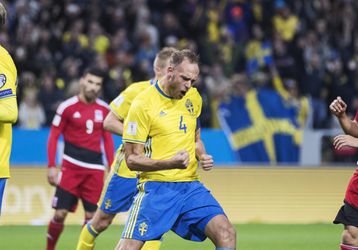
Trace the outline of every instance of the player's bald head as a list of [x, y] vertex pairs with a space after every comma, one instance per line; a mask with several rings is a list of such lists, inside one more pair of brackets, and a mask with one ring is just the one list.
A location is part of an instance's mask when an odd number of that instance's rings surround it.
[[4, 6], [0, 1], [0, 26], [3, 26], [5, 24], [7, 17], [7, 13], [5, 8]]

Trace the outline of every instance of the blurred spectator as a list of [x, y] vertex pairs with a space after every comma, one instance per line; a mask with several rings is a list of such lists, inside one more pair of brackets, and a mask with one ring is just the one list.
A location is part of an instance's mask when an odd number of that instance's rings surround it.
[[41, 77], [41, 85], [40, 90], [38, 96], [39, 96], [39, 100], [41, 104], [44, 109], [46, 120], [44, 124], [44, 125], [49, 126], [51, 125], [53, 117], [54, 117], [56, 110], [60, 102], [64, 100], [64, 93], [60, 89], [59, 90], [55, 84], [55, 80], [51, 73], [44, 73]]
[[37, 129], [41, 128], [44, 123], [46, 122], [46, 118], [45, 113], [42, 106], [41, 105], [37, 100], [37, 92], [34, 88], [30, 88], [25, 91], [25, 92], [19, 106], [19, 118], [18, 116], [19, 125], [21, 128], [32, 129]]

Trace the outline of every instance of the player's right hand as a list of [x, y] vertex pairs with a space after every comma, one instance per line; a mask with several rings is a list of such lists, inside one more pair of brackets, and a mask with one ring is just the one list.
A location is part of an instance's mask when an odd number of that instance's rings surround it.
[[352, 136], [344, 134], [345, 135], [339, 135], [334, 138], [333, 144], [335, 148], [339, 150], [346, 146], [348, 146], [358, 148], [358, 138], [356, 138]]
[[338, 117], [339, 117], [345, 113], [347, 108], [347, 104], [344, 102], [340, 96], [339, 96], [330, 104], [329, 108], [332, 114], [333, 114]]
[[177, 153], [175, 156], [173, 156], [171, 160], [173, 161], [173, 167], [179, 169], [186, 169], [189, 163], [190, 157], [189, 159], [189, 154], [186, 150], [182, 150], [178, 152]]
[[58, 178], [58, 172], [56, 167], [50, 167], [49, 169], [48, 167], [48, 172], [47, 176], [49, 184], [53, 186], [57, 186]]

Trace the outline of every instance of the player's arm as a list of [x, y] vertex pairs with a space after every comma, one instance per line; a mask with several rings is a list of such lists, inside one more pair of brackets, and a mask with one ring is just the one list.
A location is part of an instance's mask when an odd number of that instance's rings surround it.
[[108, 162], [108, 166], [109, 168], [112, 164], [114, 159], [114, 143], [112, 135], [108, 131], [104, 131], [103, 137], [104, 141], [104, 148], [106, 156], [107, 162]]
[[60, 136], [62, 132], [60, 128], [55, 126], [52, 126], [50, 130], [47, 147], [48, 163], [48, 176], [47, 174], [49, 184], [53, 186], [57, 186], [57, 180], [58, 174], [56, 165], [56, 161], [57, 143]]
[[212, 156], [207, 154], [204, 144], [201, 139], [201, 129], [200, 127], [196, 129], [195, 139], [196, 145], [196, 152], [195, 150], [197, 160], [199, 161], [201, 166], [203, 170], [208, 171], [212, 169], [214, 161]]
[[170, 159], [163, 160], [159, 160], [146, 157], [144, 153], [144, 145], [150, 132], [151, 123], [150, 106], [145, 98], [136, 98], [133, 102], [129, 110], [128, 116], [125, 120], [124, 126], [123, 139], [125, 151], [125, 158], [128, 168], [133, 171], [153, 171], [173, 169], [185, 169], [189, 163], [189, 155], [187, 151], [180, 151]]
[[144, 144], [138, 143], [125, 142], [125, 157], [128, 168], [133, 171], [139, 171], [143, 172], [152, 171], [166, 170], [173, 169], [184, 169], [188, 166], [189, 162], [189, 156], [188, 152], [184, 150], [180, 151], [173, 157], [167, 160], [157, 160], [149, 158], [144, 155]]
[[105, 130], [120, 136], [122, 136], [123, 132], [123, 119], [118, 116], [112, 111], [110, 111], [106, 117], [103, 124]]
[[358, 138], [358, 124], [356, 120], [357, 119], [351, 120], [346, 113], [347, 105], [342, 99], [339, 95], [330, 105], [329, 108], [332, 114], [333, 114], [337, 117], [340, 124], [342, 128], [345, 133], [354, 137]]
[[66, 109], [62, 110], [62, 103], [58, 108], [52, 122], [52, 124], [49, 135], [47, 147], [48, 163], [48, 176], [47, 174], [49, 184], [55, 186], [57, 185], [58, 177], [58, 172], [56, 164], [56, 158], [57, 146], [58, 140], [63, 131], [66, 126], [67, 122]]
[[18, 109], [16, 99], [17, 98], [11, 97], [9, 98], [0, 99], [0, 122], [5, 123], [15, 123], [18, 117]]

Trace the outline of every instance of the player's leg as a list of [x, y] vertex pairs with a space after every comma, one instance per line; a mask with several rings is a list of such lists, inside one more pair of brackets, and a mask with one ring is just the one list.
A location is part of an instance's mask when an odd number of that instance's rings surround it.
[[46, 249], [49, 250], [55, 249], [56, 244], [64, 228], [64, 222], [66, 218], [69, 211], [75, 211], [77, 204], [78, 198], [74, 195], [67, 191], [57, 186], [56, 190], [55, 197], [54, 195], [52, 206], [55, 210], [54, 216], [49, 223], [47, 235], [47, 245]]
[[138, 250], [142, 249], [142, 247], [144, 242], [138, 240], [130, 239], [121, 239], [119, 243], [117, 245], [115, 249], [118, 250]]
[[141, 250], [159, 250], [162, 242], [162, 240], [152, 240], [150, 241], [146, 241], [142, 247]]
[[92, 220], [83, 227], [81, 232], [77, 246], [76, 250], [89, 250], [93, 248], [94, 246], [95, 240], [98, 235], [102, 232], [107, 229], [110, 224], [112, 223], [113, 219], [115, 216], [115, 214], [108, 214], [102, 211], [101, 209], [97, 209], [94, 216]]
[[2, 201], [4, 192], [7, 179], [8, 178], [0, 178], [0, 214], [1, 216]]
[[[99, 209], [98, 210], [96, 204], [99, 200], [103, 184], [103, 171], [99, 171], [88, 171], [87, 173], [89, 177], [85, 178], [81, 184], [80, 191], [81, 197], [85, 211], [85, 219], [82, 230], [80, 234], [76, 249], [81, 250], [87, 250], [93, 249], [95, 242], [96, 237], [110, 225], [114, 217], [115, 213], [108, 215]], [[106, 192], [104, 189], [104, 193]]]
[[47, 243], [46, 250], [51, 250], [55, 249], [56, 244], [64, 228], [64, 223], [66, 216], [67, 218], [68, 210], [64, 209], [58, 209], [57, 211], [56, 209], [53, 217], [50, 221], [48, 226], [47, 239]]
[[177, 220], [172, 228], [173, 231], [183, 238], [194, 241], [203, 241], [208, 237], [210, 238], [218, 249], [235, 249], [236, 245], [236, 233], [233, 227], [227, 218], [221, 206], [211, 194], [209, 190], [204, 187], [200, 182], [195, 181], [187, 184], [191, 186], [187, 193], [186, 201], [181, 210], [181, 213]]
[[344, 250], [358, 249], [358, 228], [355, 226], [345, 225], [344, 228], [344, 230], [342, 234], [342, 238], [341, 249]]
[[[161, 239], [162, 235], [172, 228], [181, 210], [181, 206], [184, 202], [184, 198], [182, 194], [182, 190], [178, 189], [179, 183], [170, 183], [156, 182], [152, 182], [142, 183], [138, 185], [138, 194], [136, 195], [130, 211], [122, 237], [116, 249], [141, 249], [143, 243], [150, 244], [147, 242], [155, 240]], [[146, 249], [159, 249], [158, 242], [152, 243], [153, 248], [149, 248], [148, 244]]]
[[224, 250], [235, 249], [236, 249], [236, 232], [234, 228], [230, 222], [225, 215], [217, 215], [208, 222], [205, 228], [205, 234], [209, 237], [216, 247], [216, 249]]
[[344, 229], [342, 235], [342, 239], [340, 247], [342, 250], [353, 249], [358, 249], [358, 208], [355, 206], [349, 203], [345, 200], [344, 204], [340, 209], [337, 214], [336, 217], [333, 222], [335, 224], [342, 224], [344, 225]]

